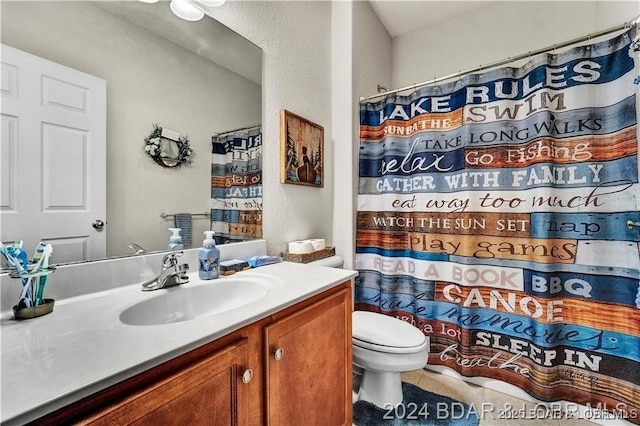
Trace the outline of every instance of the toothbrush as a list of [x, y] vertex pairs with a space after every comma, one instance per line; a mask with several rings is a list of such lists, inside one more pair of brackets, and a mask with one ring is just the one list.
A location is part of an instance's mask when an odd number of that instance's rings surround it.
[[[19, 254], [18, 252], [19, 248], [16, 248], [17, 244], [13, 243], [15, 245], [11, 246], [0, 245], [0, 249], [2, 253], [6, 259], [9, 266], [16, 270], [17, 273], [20, 274], [24, 273], [25, 271], [21, 262], [18, 258]], [[18, 305], [25, 304], [27, 303], [26, 299], [26, 294], [29, 289], [27, 284], [28, 280], [24, 278], [22, 280], [23, 289], [19, 301]]]
[[32, 261], [32, 265], [31, 270], [36, 273], [38, 269], [39, 269], [44, 257], [44, 250], [46, 246], [45, 244], [41, 242], [36, 249]]
[[1, 247], [2, 253], [5, 257], [9, 266], [15, 269], [20, 272], [22, 272], [22, 266], [18, 258], [18, 254], [16, 249], [12, 246], [8, 246], [2, 245]]
[[[27, 254], [23, 247], [23, 241], [14, 241], [13, 250], [13, 254], [16, 260], [16, 265], [19, 273], [29, 273], [28, 266]], [[23, 289], [18, 304], [19, 307], [30, 307], [33, 305], [31, 295], [31, 290], [28, 277], [24, 277], [22, 280]]]
[[28, 285], [28, 281], [27, 279], [27, 284], [24, 284], [25, 279], [23, 279], [23, 289], [20, 296], [19, 301], [17, 306], [20, 308], [30, 307], [33, 306], [30, 288], [32, 286]]
[[[44, 288], [46, 284], [47, 278], [46, 274], [39, 277], [39, 285], [37, 291], [36, 307], [44, 302]], [[45, 244], [43, 250], [43, 254], [42, 269], [47, 271], [49, 264], [49, 259], [53, 252], [53, 248], [51, 244]]]
[[[37, 273], [40, 269], [44, 256], [44, 250], [46, 246], [45, 244], [41, 242], [36, 249], [32, 260], [31, 271], [33, 273]], [[34, 306], [38, 306], [38, 300], [39, 296], [38, 294], [39, 290], [39, 286], [36, 286], [36, 282], [40, 281], [35, 279], [38, 277], [30, 277], [31, 285], [31, 295]]]
[[14, 267], [12, 268], [18, 269], [17, 261], [16, 260], [12, 252], [12, 247], [5, 246], [4, 244], [0, 243], [0, 251], [4, 257], [9, 267]]
[[28, 268], [27, 261], [26, 253], [21, 247], [21, 241], [19, 246], [17, 241], [13, 246], [4, 246], [6, 254], [5, 255], [12, 266], [16, 269], [19, 274], [22, 274], [28, 271], [27, 266]]
[[[27, 273], [29, 272], [28, 267], [28, 262], [27, 255], [26, 251], [22, 248], [22, 241], [20, 241], [19, 246], [16, 250], [17, 256], [22, 266], [22, 272]], [[25, 276], [22, 280], [23, 287], [24, 286], [28, 285], [29, 278]]]

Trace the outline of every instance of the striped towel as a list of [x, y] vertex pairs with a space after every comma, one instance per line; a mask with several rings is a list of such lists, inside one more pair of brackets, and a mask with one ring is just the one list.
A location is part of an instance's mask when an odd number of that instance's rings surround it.
[[188, 213], [180, 213], [174, 215], [175, 223], [175, 227], [181, 229], [180, 234], [182, 239], [182, 243], [186, 245], [192, 243], [192, 215]]

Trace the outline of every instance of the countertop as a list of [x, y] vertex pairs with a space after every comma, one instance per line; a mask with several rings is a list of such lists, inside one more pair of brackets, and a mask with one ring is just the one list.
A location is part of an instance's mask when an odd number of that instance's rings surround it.
[[[43, 317], [20, 321], [14, 320], [12, 312], [4, 312], [0, 319], [2, 344], [1, 377], [1, 420], [3, 425], [22, 424], [33, 420], [223, 336], [303, 300], [320, 293], [356, 276], [355, 271], [285, 262], [236, 273], [230, 277], [264, 276], [277, 282], [263, 298], [242, 307], [217, 315], [200, 317], [186, 321], [160, 325], [134, 326], [122, 323], [119, 318], [121, 312], [132, 305], [171, 290], [141, 291], [139, 283], [102, 292], [56, 301], [53, 312]], [[191, 272], [190, 282], [182, 286], [207, 285]], [[224, 280], [229, 277], [220, 277], [217, 281]], [[181, 286], [172, 288], [180, 291]]]

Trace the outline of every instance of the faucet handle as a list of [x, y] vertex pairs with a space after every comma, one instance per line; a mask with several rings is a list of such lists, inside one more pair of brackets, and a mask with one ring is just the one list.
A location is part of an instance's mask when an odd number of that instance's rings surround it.
[[177, 258], [183, 255], [183, 251], [176, 251], [167, 254], [163, 257], [162, 261], [162, 265], [164, 268], [168, 268], [173, 267], [178, 263]]

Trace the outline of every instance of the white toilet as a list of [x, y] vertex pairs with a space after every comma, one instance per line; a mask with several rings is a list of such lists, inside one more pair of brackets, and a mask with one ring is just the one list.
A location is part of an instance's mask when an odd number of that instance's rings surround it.
[[401, 379], [401, 373], [422, 368], [426, 365], [429, 349], [429, 338], [413, 325], [393, 317], [377, 313], [362, 311], [356, 311], [352, 313], [353, 323], [352, 339], [353, 343], [353, 358], [354, 370], [358, 370], [362, 375], [358, 392], [354, 396], [354, 400], [364, 400], [381, 407], [390, 404], [394, 406], [402, 402], [403, 398]]
[[[401, 373], [423, 368], [427, 363], [430, 340], [419, 329], [408, 323], [393, 317], [377, 313], [364, 311], [354, 311], [352, 315], [352, 333], [354, 373], [360, 376], [359, 386], [357, 390], [354, 389], [353, 401], [363, 400], [384, 408], [386, 404], [396, 405], [402, 402], [403, 398]], [[343, 260], [338, 255], [311, 263], [315, 265], [342, 268]]]

